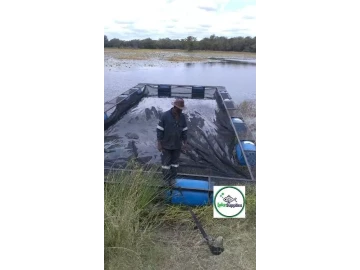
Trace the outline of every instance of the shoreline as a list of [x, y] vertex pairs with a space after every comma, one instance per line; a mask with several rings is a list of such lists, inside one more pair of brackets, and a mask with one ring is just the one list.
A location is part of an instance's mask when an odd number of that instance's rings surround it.
[[161, 60], [171, 62], [202, 62], [212, 60], [218, 60], [215, 58], [226, 58], [240, 60], [250, 60], [252, 61], [256, 60], [256, 53], [243, 52], [209, 51], [192, 51], [190, 52], [185, 50], [171, 49], [129, 49], [125, 48], [121, 49], [115, 48], [104, 48], [104, 57], [107, 58], [109, 57], [121, 60]]
[[110, 70], [113, 68], [120, 70], [127, 70], [133, 68], [160, 67], [175, 67], [185, 63], [215, 63], [226, 62], [246, 64], [256, 64], [256, 53], [241, 52], [209, 51], [190, 51], [175, 49], [150, 49], [108, 48], [104, 48], [104, 67]]

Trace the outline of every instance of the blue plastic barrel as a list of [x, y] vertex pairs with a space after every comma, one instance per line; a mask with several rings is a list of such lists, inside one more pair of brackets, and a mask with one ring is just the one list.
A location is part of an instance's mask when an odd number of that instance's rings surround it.
[[[243, 148], [248, 162], [250, 166], [255, 166], [256, 164], [256, 147], [254, 143], [250, 141], [241, 141], [241, 144]], [[238, 160], [241, 165], [246, 165], [246, 163], [239, 144], [237, 144], [236, 147], [236, 153]]]
[[[203, 206], [208, 204], [209, 202], [212, 203], [212, 194], [209, 199], [209, 184], [207, 180], [199, 180], [180, 178], [176, 179], [175, 189], [172, 190], [172, 195], [170, 191], [167, 192], [167, 196], [169, 200], [172, 204], [180, 204], [192, 206]], [[182, 190], [182, 195], [179, 190], [175, 190], [178, 187], [190, 189], [201, 189], [205, 191], [196, 190], [192, 191], [188, 190]]]
[[239, 118], [232, 118], [232, 121], [234, 125], [237, 132], [241, 132], [246, 130], [246, 127], [244, 121]]

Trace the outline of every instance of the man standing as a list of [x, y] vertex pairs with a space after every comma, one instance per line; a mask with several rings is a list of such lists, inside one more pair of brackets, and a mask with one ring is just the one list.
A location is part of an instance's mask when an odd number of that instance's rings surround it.
[[162, 152], [162, 169], [165, 181], [170, 185], [174, 185], [176, 174], [177, 176], [177, 169], [179, 166], [179, 160], [181, 148], [187, 145], [187, 125], [185, 117], [182, 111], [185, 107], [183, 99], [177, 98], [172, 104], [174, 105], [170, 110], [163, 113], [159, 122], [157, 126], [157, 130], [158, 150]]

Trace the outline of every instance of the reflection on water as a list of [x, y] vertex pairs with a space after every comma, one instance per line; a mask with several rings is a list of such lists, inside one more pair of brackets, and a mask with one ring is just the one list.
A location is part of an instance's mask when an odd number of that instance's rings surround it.
[[105, 97], [105, 101], [109, 100], [119, 95], [123, 92], [136, 85], [143, 82], [159, 84], [172, 84], [224, 86], [236, 102], [239, 103], [245, 100], [255, 100], [256, 96], [256, 65], [252, 62], [208, 62], [206, 63], [184, 63], [175, 67], [171, 66], [167, 67], [149, 67], [141, 66], [124, 71], [122, 70], [116, 70], [105, 67], [104, 79]]
[[[200, 63], [203, 65], [216, 66], [220, 66], [224, 67], [227, 66], [227, 67], [236, 65], [240, 65], [244, 66], [245, 65], [256, 66], [256, 62], [248, 60], [242, 60], [244, 61], [236, 60], [232, 60], [230, 59], [223, 62], [214, 62]], [[188, 67], [192, 67], [197, 65], [201, 65], [198, 63], [185, 63], [185, 66]]]

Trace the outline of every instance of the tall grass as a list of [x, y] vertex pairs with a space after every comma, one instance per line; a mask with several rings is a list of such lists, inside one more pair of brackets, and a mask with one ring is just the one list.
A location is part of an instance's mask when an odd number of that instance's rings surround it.
[[168, 205], [164, 199], [164, 191], [157, 187], [162, 184], [161, 176], [152, 172], [148, 173], [136, 167], [136, 171], [115, 173], [108, 176], [104, 189], [104, 213], [105, 269], [185, 269], [217, 269], [225, 266], [228, 269], [255, 269], [255, 245], [256, 197], [255, 186], [246, 186], [246, 219], [214, 219], [212, 206], [196, 207], [193, 210], [202, 223], [206, 232], [213, 237], [224, 236], [224, 253], [218, 256], [212, 256], [206, 245], [201, 244], [202, 237], [199, 231], [195, 228], [195, 224], [186, 208], [182, 206]]
[[147, 247], [143, 245], [148, 243], [148, 232], [152, 230], [158, 223], [156, 217], [157, 213], [154, 207], [155, 202], [161, 198], [159, 189], [155, 186], [161, 184], [159, 177], [154, 173], [147, 173], [141, 170], [129, 172], [121, 172], [112, 174], [107, 177], [107, 182], [104, 188], [104, 219], [105, 269], [143, 269], [144, 265], [144, 260], [148, 255]]

